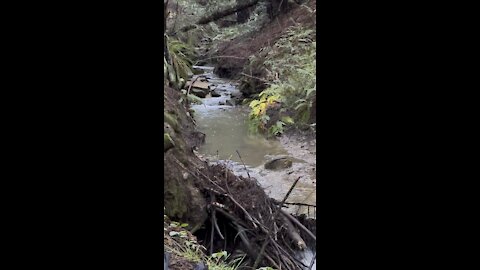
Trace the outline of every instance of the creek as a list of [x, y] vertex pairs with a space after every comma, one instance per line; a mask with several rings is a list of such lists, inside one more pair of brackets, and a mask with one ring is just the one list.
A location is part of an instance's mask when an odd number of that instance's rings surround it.
[[[277, 140], [267, 140], [263, 136], [250, 134], [248, 127], [248, 115], [249, 109], [247, 105], [238, 105], [234, 106], [228, 105], [228, 100], [241, 96], [235, 81], [231, 81], [219, 78], [213, 73], [214, 67], [194, 66], [194, 69], [202, 70], [203, 74], [195, 75], [193, 79], [197, 76], [205, 76], [209, 84], [221, 96], [215, 97], [208, 95], [202, 99], [203, 104], [192, 105], [198, 130], [206, 134], [205, 143], [198, 150], [199, 156], [213, 164], [218, 163], [224, 164], [237, 175], [255, 178], [270, 197], [281, 201], [296, 178], [301, 177], [301, 179], [287, 200], [288, 203], [296, 203], [316, 205], [315, 142], [305, 142], [300, 137], [284, 138]], [[278, 170], [266, 170], [263, 165], [270, 159], [278, 156], [288, 156], [293, 160], [292, 167]], [[316, 218], [315, 208], [295, 205], [289, 205], [286, 211], [295, 214], [305, 214], [309, 217]], [[310, 249], [297, 255], [302, 258], [304, 264], [309, 265], [313, 255]]]

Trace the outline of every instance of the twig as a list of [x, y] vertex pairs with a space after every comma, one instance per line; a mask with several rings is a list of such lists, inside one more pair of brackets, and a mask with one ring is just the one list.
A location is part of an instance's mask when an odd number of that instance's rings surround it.
[[249, 241], [247, 236], [246, 236], [243, 228], [239, 221], [233, 216], [222, 209], [220, 208], [218, 208], [216, 209], [226, 217], [230, 219], [237, 228], [238, 234], [240, 237], [240, 238], [245, 245], [249, 254], [249, 256], [254, 257], [254, 253], [255, 254], [252, 249], [251, 244]]
[[236, 150], [237, 153], [244, 167], [245, 171], [246, 171], [249, 178], [250, 181], [251, 179], [251, 178], [245, 164], [242, 159], [238, 150]]
[[[248, 220], [249, 219], [251, 221], [254, 226], [254, 228], [257, 228], [257, 226], [254, 221], [252, 217], [243, 207], [243, 206], [240, 205], [230, 194], [226, 194], [226, 196], [230, 198], [232, 201], [233, 202], [244, 212]], [[258, 220], [257, 223], [259, 223]]]
[[286, 262], [284, 257], [280, 255], [280, 251], [277, 244], [276, 246], [275, 243], [276, 245], [275, 241], [273, 241], [276, 252], [277, 256], [280, 260], [280, 262], [282, 262], [287, 268], [287, 270], [290, 270], [290, 268], [288, 264]]
[[267, 254], [265, 254], [265, 256], [276, 269], [281, 269], [273, 259]]
[[[225, 238], [224, 250], [226, 250], [227, 246], [227, 235], [226, 233]], [[223, 224], [224, 231], [226, 232], [226, 230], [225, 221]]]
[[[300, 179], [302, 177], [298, 177], [292, 185], [285, 196], [280, 205], [276, 210], [274, 215], [273, 220], [275, 220], [279, 213], [282, 213], [280, 211], [284, 203], [287, 199]], [[270, 239], [271, 238], [267, 238], [264, 242], [256, 259], [253, 268], [256, 270], [261, 260], [266, 247]]]
[[225, 166], [225, 182], [226, 188], [229, 194], [230, 193], [231, 195], [230, 189], [229, 191], [228, 180], [228, 173], [227, 166]]
[[[214, 232], [215, 214], [215, 208], [213, 208], [212, 211], [212, 224], [211, 229], [210, 246], [210, 254], [213, 254], [213, 242]], [[213, 192], [211, 195], [212, 199], [212, 202], [216, 201], [215, 200], [215, 195]]]
[[278, 243], [272, 239], [272, 243], [281, 251], [285, 254], [285, 256], [289, 258], [292, 262], [293, 263], [294, 261], [297, 262], [303, 266], [306, 267], [306, 265], [298, 259], [290, 255], [294, 253], [295, 252], [290, 252], [290, 253], [286, 251]]
[[186, 104], [187, 106], [186, 105], [187, 109], [189, 104], [188, 101], [188, 97], [191, 89], [196, 81], [200, 76], [198, 76], [192, 81], [194, 82], [191, 82], [187, 91], [186, 100]]
[[[303, 203], [292, 203], [286, 202], [283, 204], [290, 205], [304, 206], [311, 207], [316, 207], [316, 205], [314, 205]], [[276, 202], [277, 204], [280, 202]]]
[[222, 240], [226, 240], [225, 239], [220, 230], [217, 223], [216, 214], [214, 209], [213, 215], [214, 219], [214, 225], [218, 233]]

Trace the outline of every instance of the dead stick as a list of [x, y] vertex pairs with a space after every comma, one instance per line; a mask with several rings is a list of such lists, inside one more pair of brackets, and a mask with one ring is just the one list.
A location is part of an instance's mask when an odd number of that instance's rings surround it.
[[229, 189], [228, 182], [228, 173], [226, 165], [225, 167], [225, 182], [226, 188], [229, 194], [230, 193], [231, 193]]
[[[215, 215], [215, 208], [213, 208], [212, 211], [212, 223], [211, 230], [210, 247], [210, 254], [213, 254], [213, 243], [214, 231]], [[215, 197], [214, 192], [212, 195], [211, 193], [212, 201], [212, 202], [215, 201]]]
[[245, 164], [242, 159], [238, 150], [236, 150], [237, 153], [244, 167], [245, 171], [246, 171], [249, 178], [250, 181], [251, 179], [251, 178]]
[[280, 252], [277, 246], [278, 245], [274, 245], [276, 252], [277, 256], [280, 260], [280, 262], [284, 264], [287, 269], [288, 270], [290, 270], [290, 268], [286, 261], [285, 262], [286, 257], [285, 259], [284, 257], [280, 255]]
[[198, 76], [192, 81], [194, 82], [191, 82], [187, 91], [186, 100], [186, 104], [187, 106], [186, 105], [187, 109], [189, 104], [188, 101], [188, 97], [191, 89], [196, 81], [200, 76]]
[[[284, 203], [287, 199], [300, 179], [302, 177], [298, 177], [292, 185], [285, 196], [281, 203], [279, 207], [275, 209], [275, 213], [273, 219], [274, 221], [278, 215], [279, 214], [281, 209]], [[270, 238], [267, 237], [267, 238], [264, 242], [258, 255], [254, 263], [253, 269], [257, 269], [258, 266], [263, 256], [263, 254], [268, 243], [270, 239]], [[268, 233], [271, 234], [271, 233], [272, 232]]]
[[283, 204], [290, 205], [304, 206], [311, 207], [316, 207], [316, 205], [314, 205], [303, 203], [294, 203], [286, 202]]
[[226, 217], [230, 219], [237, 228], [238, 234], [240, 237], [240, 238], [245, 245], [245, 246], [247, 249], [247, 253], [249, 253], [249, 256], [253, 257], [255, 253], [253, 252], [251, 244], [248, 239], [244, 231], [244, 229], [242, 225], [239, 224], [242, 223], [238, 221], [237, 218], [228, 213], [222, 209], [220, 208], [218, 208], [216, 209]]
[[276, 269], [281, 269], [271, 257], [267, 254], [265, 254], [265, 256]]
[[292, 239], [300, 250], [304, 250], [306, 247], [305, 241], [302, 238], [297, 231], [294, 226], [289, 220], [288, 218], [284, 216], [283, 219], [284, 221], [287, 226], [287, 232], [288, 236]]
[[242, 206], [229, 194], [228, 194], [225, 196], [229, 197], [232, 201], [233, 202], [246, 214], [247, 219], [249, 219], [251, 221], [255, 228], [257, 228], [257, 224], [256, 226], [255, 221], [261, 225], [258, 221], [254, 220], [250, 214], [245, 210], [243, 206]]
[[289, 253], [282, 248], [282, 246], [275, 241], [270, 237], [275, 246], [282, 252], [285, 254], [285, 255], [292, 263], [297, 262], [301, 264], [302, 266], [307, 267], [305, 264], [298, 259], [290, 255], [294, 253], [293, 252]]
[[216, 218], [216, 214], [215, 210], [213, 210], [214, 224], [215, 227], [218, 233], [222, 240], [226, 240], [225, 239], [220, 230], [218, 226], [217, 220]]
[[295, 218], [289, 214], [282, 210], [281, 209], [282, 214], [283, 214], [287, 217], [293, 222], [301, 229], [304, 231], [311, 237], [316, 241], [316, 236], [302, 224]]

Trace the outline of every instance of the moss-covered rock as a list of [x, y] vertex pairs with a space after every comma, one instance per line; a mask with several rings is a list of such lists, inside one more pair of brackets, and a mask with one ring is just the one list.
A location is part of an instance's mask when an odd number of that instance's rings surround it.
[[164, 121], [170, 125], [176, 132], [179, 132], [179, 124], [176, 115], [172, 114], [173, 113], [164, 112]]
[[164, 152], [165, 152], [170, 149], [176, 146], [175, 145], [175, 144], [173, 140], [169, 134], [168, 133], [164, 133]]

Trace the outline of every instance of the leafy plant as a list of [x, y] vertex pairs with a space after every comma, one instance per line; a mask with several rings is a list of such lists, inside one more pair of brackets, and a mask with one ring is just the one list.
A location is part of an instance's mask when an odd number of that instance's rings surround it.
[[170, 65], [164, 57], [164, 74], [167, 69], [169, 80], [180, 89], [188, 78], [188, 77], [192, 72], [191, 68], [193, 64], [193, 60], [195, 57], [195, 52], [193, 47], [179, 40], [171, 38], [167, 38], [167, 45], [170, 58]]
[[254, 100], [250, 102], [249, 106], [251, 109], [249, 116], [250, 122], [250, 131], [253, 133], [261, 133], [267, 131], [267, 123], [270, 119], [266, 112], [271, 107], [280, 102], [281, 98], [280, 95], [266, 92], [261, 92], [259, 100]]
[[[258, 99], [251, 102], [251, 109], [250, 120], [252, 126], [258, 126], [258, 130], [262, 131], [265, 126], [270, 126], [268, 134], [279, 135], [283, 133], [285, 126], [296, 124], [303, 125], [309, 121], [311, 111], [316, 101], [316, 54], [315, 29], [306, 29], [300, 26], [295, 26], [288, 29], [284, 35], [274, 44], [268, 49], [261, 50], [264, 55], [262, 62], [262, 57], [251, 57], [249, 60], [251, 66], [247, 68], [263, 67], [265, 73], [266, 79], [271, 82], [268, 88], [261, 92]], [[269, 119], [264, 117], [261, 113], [266, 105], [262, 105], [261, 97], [265, 95], [279, 97], [283, 112], [291, 112], [292, 118], [286, 120], [284, 119], [272, 118], [273, 123], [268, 123]]]
[[276, 124], [272, 125], [269, 130], [269, 134], [271, 134], [277, 136], [283, 133], [284, 132], [284, 128], [282, 128], [286, 125], [285, 123], [281, 121], [277, 121]]

